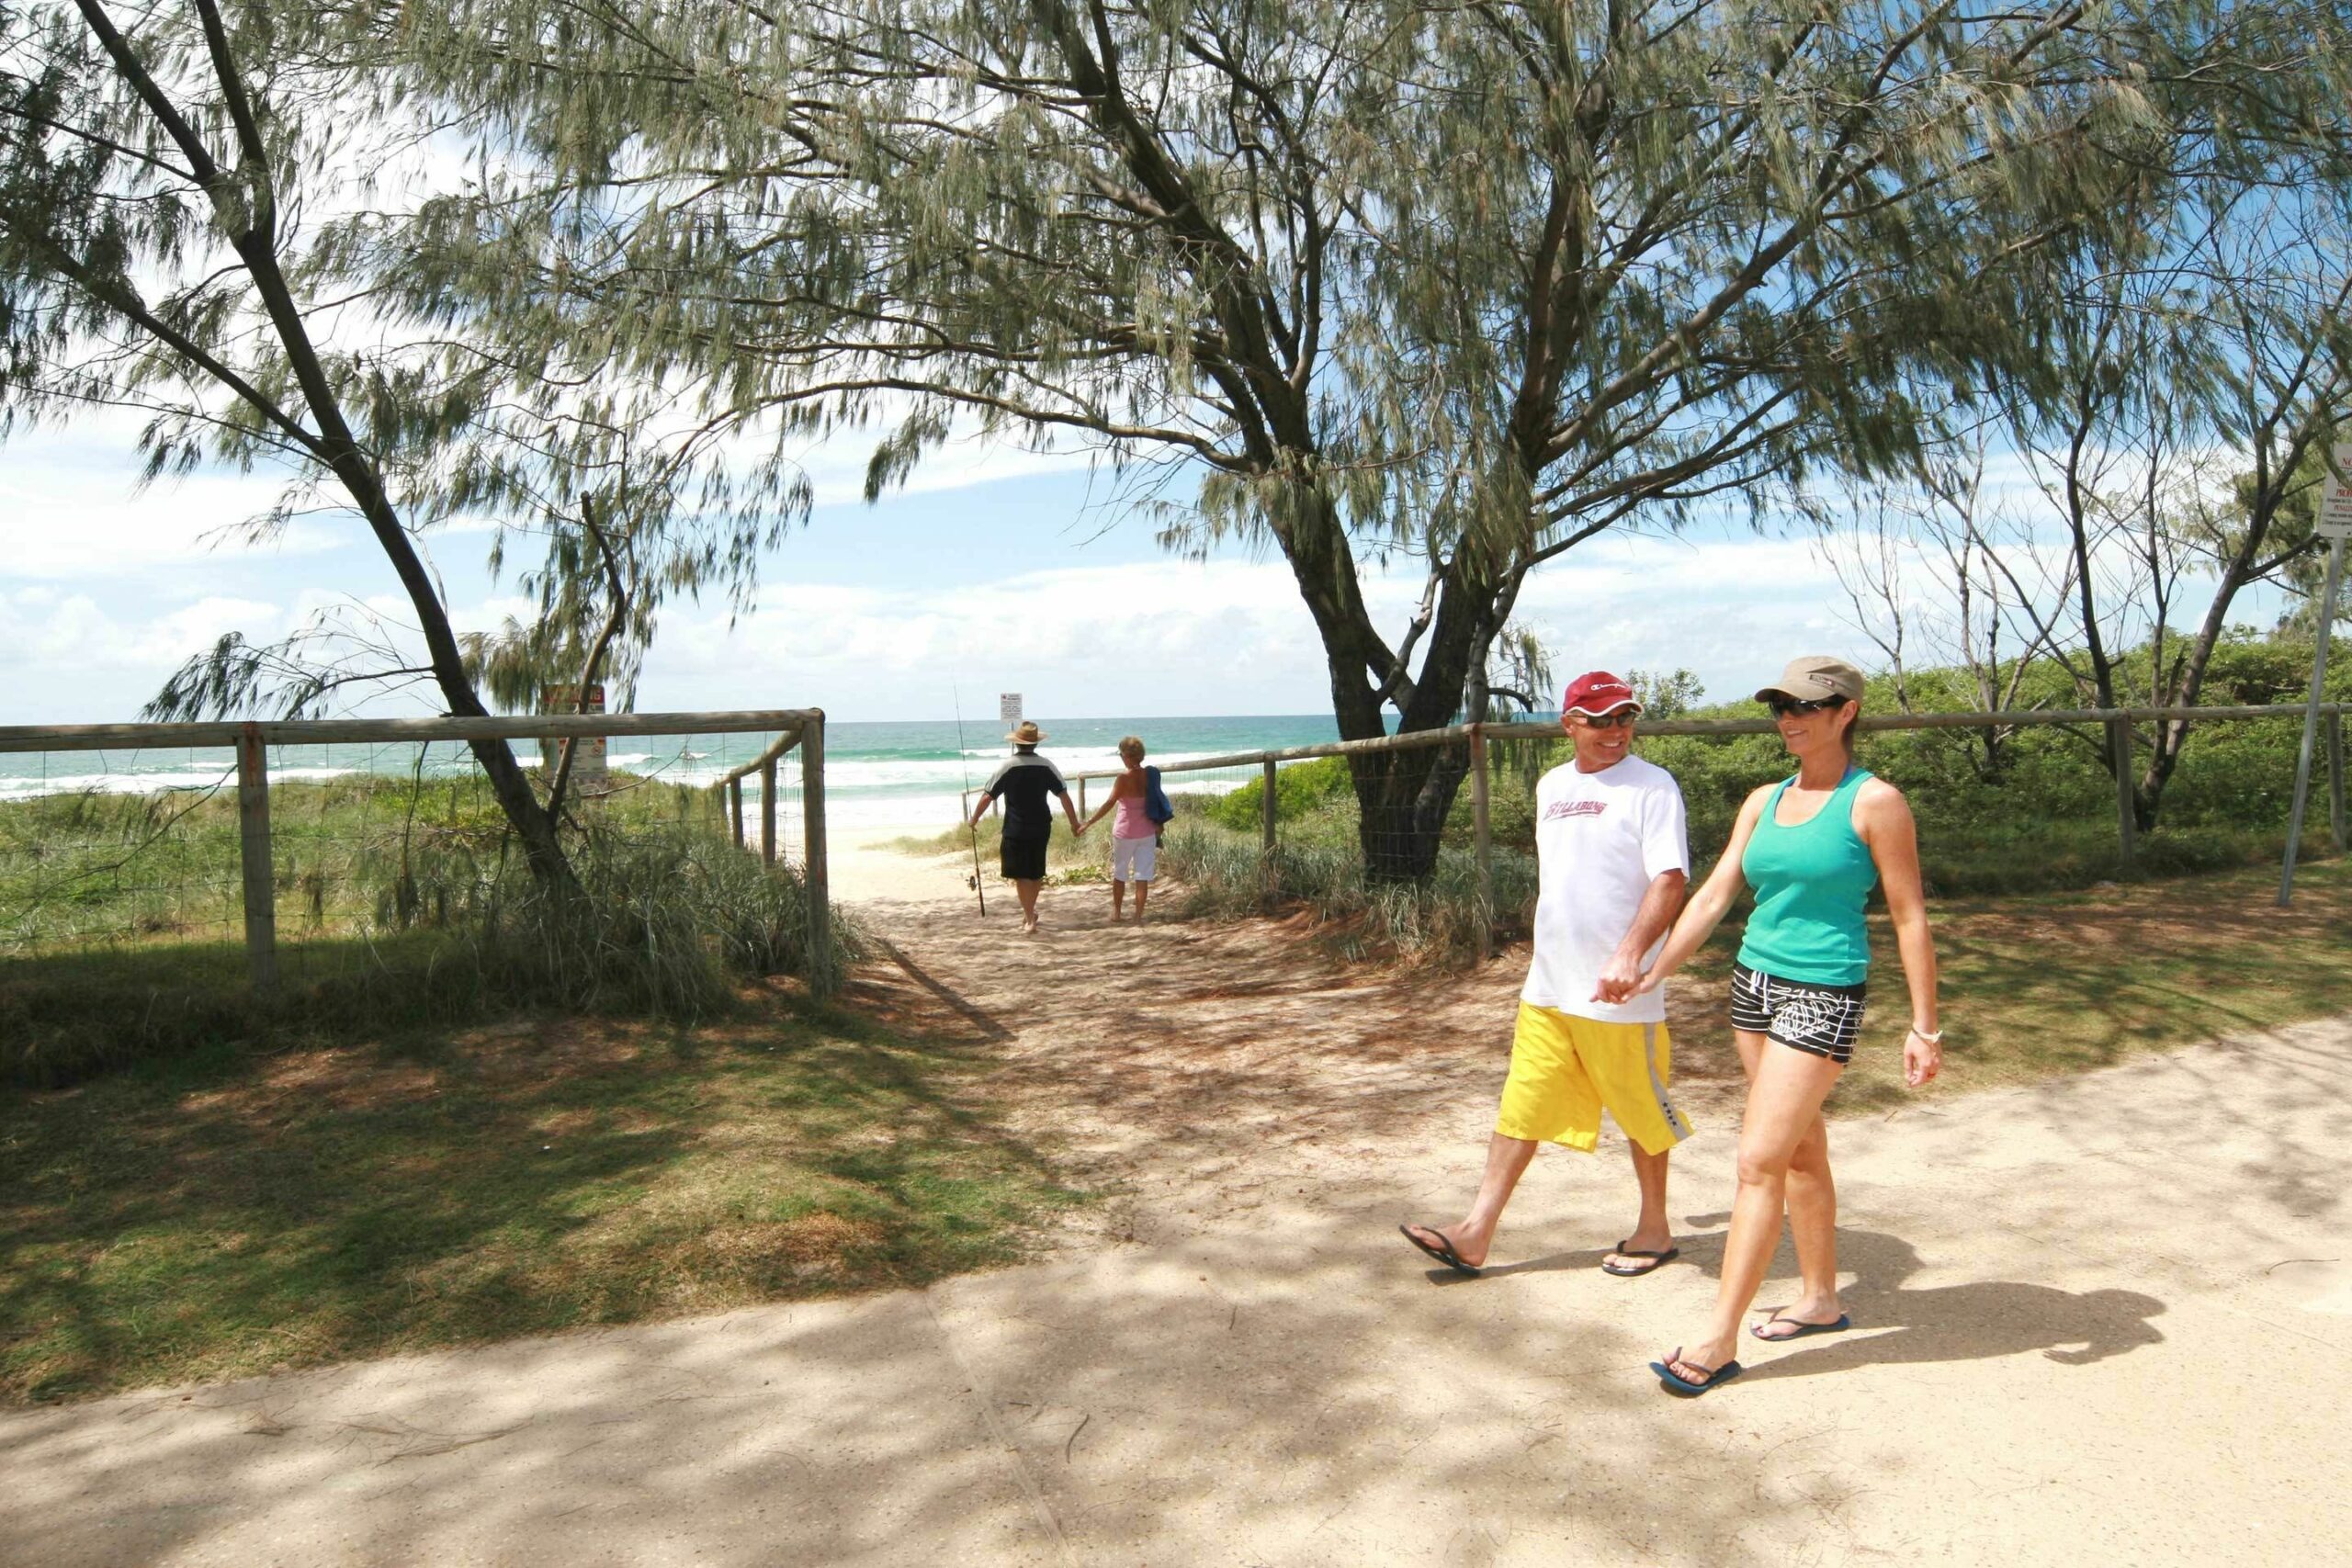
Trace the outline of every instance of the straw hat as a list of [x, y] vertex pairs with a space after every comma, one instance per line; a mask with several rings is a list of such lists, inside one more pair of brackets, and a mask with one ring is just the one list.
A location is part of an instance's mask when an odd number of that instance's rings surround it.
[[1020, 745], [1035, 745], [1046, 738], [1035, 722], [1024, 720], [1010, 734], [1004, 739], [1009, 742]]

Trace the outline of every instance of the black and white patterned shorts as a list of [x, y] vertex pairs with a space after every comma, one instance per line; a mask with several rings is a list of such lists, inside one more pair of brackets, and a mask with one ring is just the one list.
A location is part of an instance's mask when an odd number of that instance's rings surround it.
[[1735, 964], [1731, 991], [1732, 1020], [1736, 1029], [1767, 1034], [1770, 1039], [1804, 1052], [1847, 1065], [1862, 1019], [1866, 986], [1837, 987], [1790, 981]]

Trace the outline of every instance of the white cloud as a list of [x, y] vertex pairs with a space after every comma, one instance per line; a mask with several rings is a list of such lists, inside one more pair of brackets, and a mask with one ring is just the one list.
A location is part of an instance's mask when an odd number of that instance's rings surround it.
[[[721, 616], [671, 615], [653, 653], [641, 705], [653, 708], [818, 705], [850, 718], [944, 716], [953, 700], [1020, 688], [1034, 712], [1077, 716], [1327, 711], [1329, 692], [1322, 646], [1284, 563], [1169, 561], [1021, 573], [941, 592], [798, 584], [766, 591], [759, 609], [729, 632]], [[1521, 615], [1553, 649], [1562, 678], [1588, 666], [1695, 671], [1713, 691], [1737, 692], [1800, 650], [1857, 650], [1858, 636], [1840, 623], [1835, 585], [1803, 540], [1746, 539], [1700, 547], [1670, 540], [1624, 538], [1589, 547], [1536, 574], [1521, 600]], [[1418, 572], [1368, 573], [1365, 597], [1384, 634], [1399, 635], [1422, 587]]]
[[251, 553], [301, 555], [337, 549], [356, 536], [356, 520], [342, 525], [325, 518], [298, 519], [271, 546], [249, 547], [235, 533], [241, 525], [269, 509], [280, 492], [279, 481], [263, 475], [199, 474], [140, 489], [126, 448], [98, 449], [81, 443], [51, 447], [21, 435], [11, 446], [0, 476], [0, 561], [10, 577], [62, 581], [118, 577], [124, 571]]
[[232, 629], [263, 637], [276, 635], [285, 623], [279, 608], [258, 601], [209, 596], [156, 617], [130, 620], [119, 619], [89, 595], [19, 592], [0, 602], [0, 667], [64, 675], [105, 671], [148, 682], [135, 701], [144, 701], [164, 674]]

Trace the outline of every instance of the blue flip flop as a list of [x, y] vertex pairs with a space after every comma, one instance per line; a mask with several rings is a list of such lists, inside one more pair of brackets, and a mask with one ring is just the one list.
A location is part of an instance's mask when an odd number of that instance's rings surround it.
[[1649, 1363], [1650, 1369], [1657, 1374], [1668, 1392], [1680, 1397], [1696, 1397], [1740, 1375], [1744, 1369], [1737, 1359], [1727, 1360], [1711, 1371], [1703, 1381], [1693, 1382], [1671, 1371], [1671, 1362], [1681, 1359], [1681, 1349], [1678, 1349], [1663, 1360]]
[[[1830, 1323], [1810, 1323], [1776, 1314], [1763, 1323], [1751, 1326], [1751, 1336], [1765, 1343], [1785, 1343], [1813, 1335], [1842, 1332], [1852, 1327], [1850, 1316], [1846, 1314]], [[1784, 1335], [1767, 1335], [1762, 1330], [1777, 1323], [1786, 1323], [1793, 1325], [1793, 1331]]]
[[[1398, 1229], [1410, 1245], [1426, 1255], [1460, 1274], [1471, 1278], [1480, 1277], [1482, 1269], [1463, 1260], [1454, 1250], [1450, 1241], [1440, 1232], [1431, 1227], [1399, 1224]], [[1426, 1231], [1438, 1240], [1434, 1247], [1414, 1234], [1416, 1228]]]

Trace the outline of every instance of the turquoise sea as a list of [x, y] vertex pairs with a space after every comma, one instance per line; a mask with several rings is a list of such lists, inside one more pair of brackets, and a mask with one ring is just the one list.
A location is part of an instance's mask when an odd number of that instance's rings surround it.
[[[867, 722], [834, 720], [827, 728], [828, 819], [841, 829], [955, 822], [960, 791], [981, 784], [1010, 749], [1001, 739], [1004, 728], [992, 716], [986, 720]], [[1335, 722], [1327, 715], [1164, 718], [1129, 717], [1060, 719], [1034, 714], [1048, 735], [1041, 750], [1067, 773], [1115, 771], [1117, 739], [1131, 733], [1144, 739], [1154, 762], [1303, 745], [1337, 739]], [[73, 792], [138, 794], [213, 788], [233, 781], [234, 759], [229, 749], [185, 749], [0, 754], [0, 801]], [[474, 766], [464, 746], [438, 743], [274, 748], [269, 761], [274, 780], [320, 779], [358, 773], [443, 778], [469, 774]], [[762, 750], [768, 737], [744, 734], [668, 738], [624, 737], [610, 743], [609, 766], [686, 783], [708, 784]], [[1233, 787], [1246, 775], [1238, 772], [1184, 781], [1184, 788]], [[536, 748], [526, 741], [516, 746], [526, 761], [536, 760]]]

